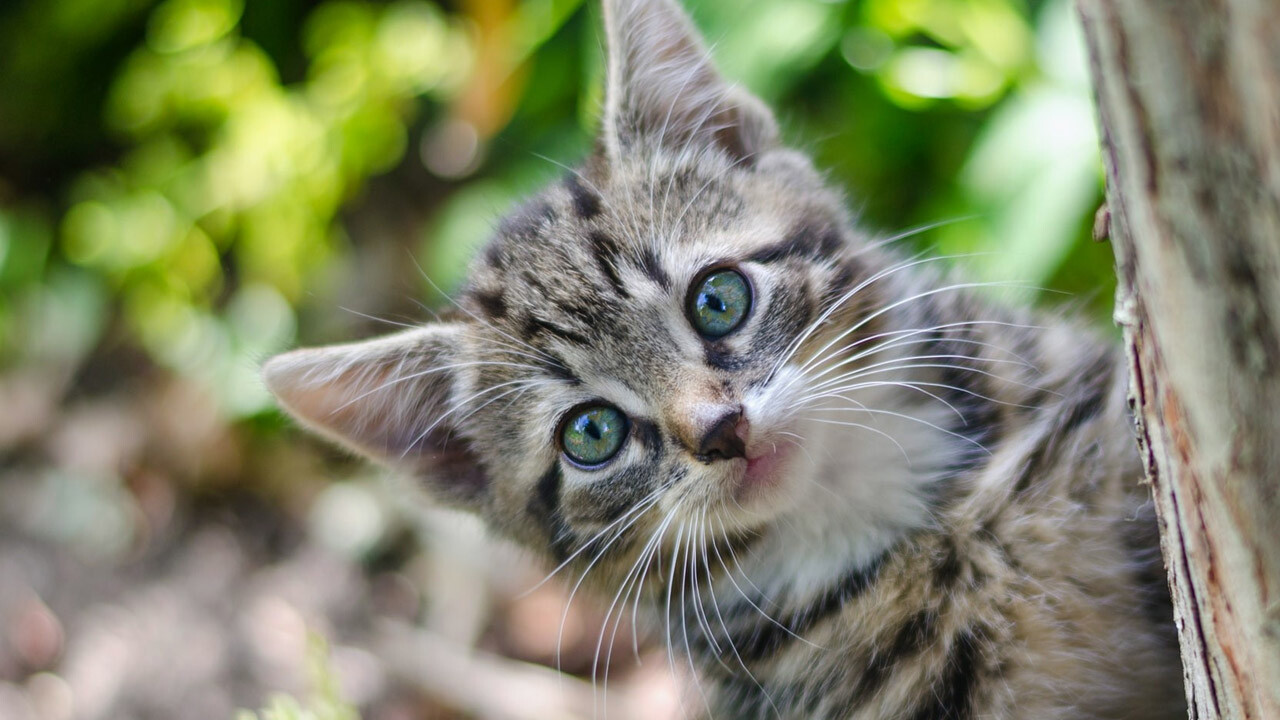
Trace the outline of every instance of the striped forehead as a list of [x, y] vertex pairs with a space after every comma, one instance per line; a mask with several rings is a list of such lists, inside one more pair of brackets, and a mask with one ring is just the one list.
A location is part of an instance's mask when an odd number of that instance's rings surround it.
[[687, 260], [679, 250], [691, 240], [705, 236], [707, 228], [723, 223], [743, 203], [720, 182], [724, 178], [678, 169], [666, 174], [611, 174], [612, 181], [600, 187], [575, 174], [508, 214], [474, 268], [467, 295], [488, 319], [525, 338], [542, 338], [550, 343], [594, 347], [603, 343], [640, 341], [649, 347], [668, 334], [668, 319], [650, 312], [660, 301], [683, 297]]
[[558, 357], [574, 380], [598, 374], [635, 385], [672, 364], [701, 357], [706, 350], [688, 327], [683, 308], [689, 285], [702, 269], [717, 263], [757, 262], [779, 271], [796, 261], [827, 260], [843, 245], [835, 218], [821, 203], [796, 201], [809, 188], [789, 186], [774, 173], [762, 174], [722, 167], [694, 167], [674, 161], [610, 169], [603, 181], [572, 174], [509, 214], [473, 267], [467, 297], [486, 322]]
[[630, 348], [633, 355], [642, 347], [646, 356], [655, 359], [666, 354], [671, 341], [666, 318], [652, 311], [656, 300], [670, 298], [675, 286], [654, 249], [639, 250], [607, 229], [590, 227], [546, 201], [535, 201], [508, 218], [472, 275], [472, 281], [465, 297], [488, 324], [561, 359], [576, 375], [599, 364], [593, 354]]

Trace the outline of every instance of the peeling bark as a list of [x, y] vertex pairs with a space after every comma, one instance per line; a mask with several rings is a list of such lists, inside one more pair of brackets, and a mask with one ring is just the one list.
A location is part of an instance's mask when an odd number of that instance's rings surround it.
[[1191, 718], [1280, 720], [1280, 3], [1275, 0], [1077, 0], [1089, 45], [1107, 175], [1107, 203], [1120, 283], [1115, 318], [1124, 331], [1131, 367], [1131, 397], [1140, 445], [1160, 517], [1163, 550], [1174, 598]]

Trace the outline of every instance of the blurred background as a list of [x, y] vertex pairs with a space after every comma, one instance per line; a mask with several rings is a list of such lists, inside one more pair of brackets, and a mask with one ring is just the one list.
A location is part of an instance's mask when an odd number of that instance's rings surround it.
[[[531, 590], [548, 571], [459, 518], [413, 505], [384, 474], [300, 434], [273, 408], [255, 373], [263, 358], [284, 348], [367, 336], [430, 317], [507, 206], [584, 157], [600, 110], [603, 71], [598, 6], [577, 0], [11, 0], [0, 6], [0, 719], [228, 719], [244, 708], [264, 718], [567, 718], [599, 714], [604, 685], [590, 680], [604, 613], [554, 581]], [[1082, 47], [1067, 0], [689, 0], [724, 72], [773, 103], [789, 138], [813, 154], [873, 230], [889, 233], [944, 222], [903, 242], [909, 247], [973, 255], [962, 262], [974, 276], [1063, 291], [1026, 293], [1033, 301], [1080, 306], [1106, 326], [1113, 286], [1110, 249], [1088, 239], [1102, 178]], [[616, 636], [608, 699], [612, 717], [677, 717], [684, 701], [673, 688], [665, 653], [624, 626]]]

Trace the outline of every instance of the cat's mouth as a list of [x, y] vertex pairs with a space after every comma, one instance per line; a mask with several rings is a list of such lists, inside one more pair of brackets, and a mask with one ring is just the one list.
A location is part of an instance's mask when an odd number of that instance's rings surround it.
[[790, 445], [768, 442], [748, 449], [746, 460], [738, 478], [734, 490], [734, 500], [743, 505], [763, 499], [782, 484], [784, 477], [784, 467], [792, 449]]

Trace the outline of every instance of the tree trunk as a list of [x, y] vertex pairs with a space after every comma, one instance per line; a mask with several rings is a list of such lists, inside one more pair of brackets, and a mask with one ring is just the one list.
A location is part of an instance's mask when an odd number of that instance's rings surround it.
[[1280, 720], [1280, 25], [1280, 1], [1265, 0], [1078, 0], [1089, 46], [1107, 170], [1107, 204], [1120, 284], [1115, 316], [1124, 331], [1130, 359], [1131, 397], [1141, 448], [1160, 517], [1163, 550], [1175, 605], [1191, 718]]

